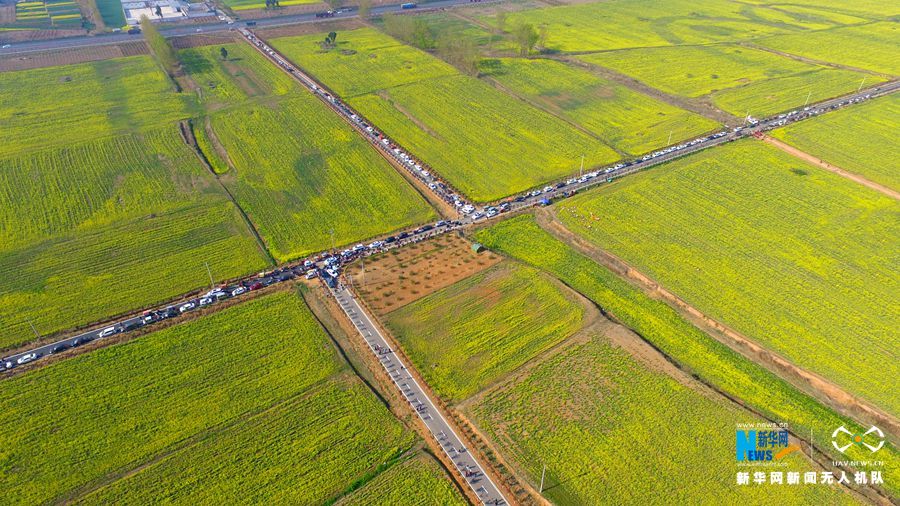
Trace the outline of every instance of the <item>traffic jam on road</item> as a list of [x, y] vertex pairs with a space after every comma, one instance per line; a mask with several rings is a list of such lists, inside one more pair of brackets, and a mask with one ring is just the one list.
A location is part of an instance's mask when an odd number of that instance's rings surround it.
[[0, 372], [30, 363], [41, 358], [81, 346], [92, 341], [136, 330], [155, 323], [172, 318], [279, 283], [302, 277], [308, 280], [319, 278], [327, 285], [333, 288], [345, 265], [363, 256], [369, 256], [399, 246], [420, 241], [460, 227], [462, 223], [458, 221], [440, 220], [365, 244], [361, 243], [341, 251], [320, 253], [291, 265], [264, 272], [237, 282], [216, 287], [201, 295], [189, 298], [167, 306], [145, 311], [141, 314], [45, 345], [0, 359]]
[[744, 125], [712, 134], [652, 152], [637, 159], [621, 162], [511, 197], [497, 204], [478, 207], [466, 200], [428, 170], [427, 166], [393, 142], [341, 101], [295, 67], [247, 29], [241, 28], [240, 33], [283, 69], [296, 77], [312, 92], [328, 103], [385, 153], [424, 183], [439, 198], [452, 205], [458, 212], [458, 220], [441, 220], [337, 252], [320, 253], [292, 266], [286, 266], [234, 284], [212, 289], [202, 296], [193, 298], [94, 330], [4, 358], [0, 362], [0, 372], [79, 346], [91, 341], [130, 331], [238, 296], [251, 291], [301, 276], [310, 279], [318, 277], [331, 288], [335, 287], [343, 266], [359, 258], [445, 233], [482, 220], [493, 218], [503, 213], [535, 206], [549, 205], [555, 200], [573, 195], [580, 190], [624, 176], [693, 152], [776, 128], [846, 106], [891, 93], [900, 88], [900, 80], [884, 84], [865, 92], [829, 100], [762, 120], [747, 116]]

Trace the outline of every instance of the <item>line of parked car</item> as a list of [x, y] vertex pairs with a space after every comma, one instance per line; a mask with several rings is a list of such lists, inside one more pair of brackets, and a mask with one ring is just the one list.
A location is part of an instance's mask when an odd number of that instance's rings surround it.
[[[453, 191], [449, 185], [429, 171], [426, 164], [412, 156], [374, 127], [342, 101], [320, 86], [316, 82], [282, 58], [279, 54], [248, 30], [243, 28], [239, 31], [247, 40], [261, 49], [281, 67], [301, 80], [301, 82], [315, 94], [333, 106], [334, 109], [344, 116], [375, 144], [378, 148], [398, 162], [402, 166], [414, 177], [425, 183], [437, 197], [459, 209], [462, 214], [470, 214], [474, 212], [474, 208], [461, 196]], [[471, 209], [463, 212], [462, 208]]]

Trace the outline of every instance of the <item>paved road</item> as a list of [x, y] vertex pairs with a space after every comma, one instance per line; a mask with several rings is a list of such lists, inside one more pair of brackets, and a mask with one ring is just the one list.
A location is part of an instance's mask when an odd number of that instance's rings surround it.
[[[82, 36], [58, 39], [17, 43], [12, 44], [10, 48], [0, 50], [0, 55], [24, 53], [49, 50], [115, 44], [129, 41], [144, 40], [141, 34], [112, 33], [93, 36]], [[236, 21], [232, 26], [222, 21], [209, 24], [171, 25], [164, 24], [160, 25], [163, 34], [168, 37], [188, 35], [199, 33], [213, 33], [231, 30], [238, 26], [245, 26], [246, 21]], [[295, 14], [254, 20], [257, 28], [280, 26], [293, 24], [321, 22], [326, 20], [343, 19], [357, 17], [357, 12], [354, 10], [337, 14], [330, 18], [324, 19], [316, 18], [314, 13]], [[470, 4], [470, 0], [435, 0], [437, 1], [421, 2], [416, 10], [430, 10]], [[370, 10], [372, 15], [379, 15], [387, 13], [402, 11], [400, 3], [374, 7]]]
[[343, 286], [337, 286], [331, 290], [342, 309], [366, 342], [369, 348], [380, 362], [401, 394], [417, 412], [420, 418], [469, 486], [484, 504], [495, 505], [508, 504], [505, 498], [461, 439], [446, 420], [444, 416], [413, 376], [409, 374], [407, 365], [394, 353], [389, 344], [357, 301], [350, 290]]
[[[569, 196], [582, 189], [606, 182], [688, 154], [776, 128], [843, 107], [897, 91], [900, 87], [900, 81], [893, 81], [862, 90], [856, 93], [809, 105], [787, 113], [757, 120], [747, 120], [745, 126], [719, 132], [666, 147], [635, 160], [622, 161], [604, 168], [573, 176], [564, 181], [552, 182], [541, 188], [536, 188], [506, 201], [507, 210], [514, 210], [532, 206], [551, 199]], [[414, 177], [425, 183], [436, 198], [443, 200], [458, 210], [459, 221], [464, 225], [486, 218], [490, 218], [505, 211], [494, 206], [476, 206], [470, 203], [447, 182], [443, 180], [422, 160], [414, 156], [411, 151], [389, 138], [362, 115], [344, 102], [334, 93], [254, 34], [250, 29], [242, 28], [240, 33], [265, 56], [304, 85], [307, 89], [327, 104], [386, 156], [394, 160]]]
[[[621, 162], [613, 166], [573, 176], [568, 180], [549, 184], [545, 187], [532, 190], [510, 199], [492, 215], [487, 211], [494, 206], [477, 207], [469, 203], [446, 183], [429, 170], [428, 166], [379, 132], [363, 117], [247, 30], [241, 29], [245, 38], [279, 66], [290, 73], [327, 104], [386, 155], [394, 159], [415, 177], [426, 183], [436, 197], [460, 208], [471, 205], [473, 209], [453, 221], [442, 221], [399, 232], [387, 238], [383, 244], [358, 249], [351, 254], [338, 255], [337, 269], [361, 255], [369, 255], [442, 234], [513, 211], [523, 209], [573, 195], [578, 192], [692, 153], [776, 128], [897, 91], [900, 87], [900, 81], [885, 83], [856, 93], [817, 103], [791, 114], [783, 114], [760, 120], [757, 124], [735, 131], [724, 131], [661, 150], [636, 160]], [[103, 325], [98, 328], [35, 348], [20, 351], [0, 360], [0, 370], [18, 366], [18, 360], [33, 353], [37, 360], [61, 346], [68, 348], [85, 343], [84, 339], [98, 336], [106, 328], [113, 327], [123, 332], [134, 327], [134, 321], [142, 317], [132, 317]], [[324, 262], [329, 253], [320, 253], [284, 266], [271, 276], [279, 276], [282, 271], [289, 271], [294, 275], [302, 274], [314, 266], [323, 274]], [[279, 281], [270, 277], [260, 277], [253, 275], [240, 281], [241, 286], [248, 287], [262, 279], [265, 284]], [[199, 305], [198, 298], [186, 298], [173, 305], [177, 307], [189, 302]]]

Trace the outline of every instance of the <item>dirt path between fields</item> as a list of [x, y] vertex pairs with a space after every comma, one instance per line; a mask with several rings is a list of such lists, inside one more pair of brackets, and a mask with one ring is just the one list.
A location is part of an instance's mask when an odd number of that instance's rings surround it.
[[593, 73], [605, 79], [615, 82], [641, 94], [646, 95], [678, 108], [690, 111], [723, 124], [731, 126], [740, 124], [742, 120], [733, 115], [698, 100], [687, 99], [668, 94], [649, 86], [638, 80], [610, 69], [579, 60], [570, 55], [564, 56], [552, 56], [548, 58], [565, 62], [582, 69]]
[[188, 119], [179, 123], [180, 131], [184, 141], [194, 153], [220, 186], [224, 193], [231, 201], [240, 214], [245, 224], [257, 243], [258, 247], [268, 261], [270, 266], [278, 265], [267, 245], [254, 224], [230, 190], [215, 172], [203, 153], [198, 144], [194, 135], [192, 124]]
[[[591, 306], [591, 316], [585, 320], [586, 325], [578, 332], [464, 401], [453, 407], [451, 413], [466, 433], [466, 437], [477, 445], [482, 454], [488, 456], [491, 465], [501, 471], [507, 480], [506, 487], [516, 493], [516, 500], [525, 505], [549, 504], [526, 479], [529, 475], [515, 459], [505, 460], [500, 442], [493, 440], [483, 433], [473, 420], [473, 406], [481, 402], [492, 393], [510, 387], [522, 378], [526, 378], [537, 368], [572, 346], [588, 342], [593, 339], [606, 339], [615, 346], [622, 348], [633, 358], [653, 371], [667, 375], [698, 394], [718, 403], [731, 404], [755, 417], [770, 422], [776, 421], [692, 373], [689, 369], [662, 351], [645, 338], [617, 320], [614, 314], [608, 314], [583, 294], [559, 281], [582, 303]], [[789, 430], [792, 438], [801, 443], [800, 453], [821, 470], [836, 471], [829, 457], [821, 451], [812, 451], [812, 442]], [[858, 499], [864, 498], [874, 503], [886, 505], [890, 504], [880, 490], [874, 491], [859, 487], [848, 486], [848, 492]]]
[[900, 200], [900, 193], [878, 183], [872, 181], [858, 174], [850, 172], [828, 163], [812, 155], [779, 140], [766, 135], [763, 140], [789, 154], [819, 167], [877, 191], [896, 200]]
[[633, 283], [653, 298], [664, 301], [693, 324], [735, 351], [749, 359], [762, 364], [767, 369], [824, 404], [844, 415], [885, 429], [895, 437], [900, 437], [900, 421], [895, 417], [863, 401], [829, 381], [800, 367], [724, 324], [708, 316], [633, 267], [623, 260], [595, 246], [566, 228], [551, 211], [545, 209], [536, 213], [539, 224], [551, 234]]
[[738, 44], [749, 48], [768, 52], [804, 63], [813, 65], [822, 66], [882, 77], [888, 79], [893, 79], [894, 76], [867, 69], [815, 59], [755, 44], [751, 41], [745, 41]]

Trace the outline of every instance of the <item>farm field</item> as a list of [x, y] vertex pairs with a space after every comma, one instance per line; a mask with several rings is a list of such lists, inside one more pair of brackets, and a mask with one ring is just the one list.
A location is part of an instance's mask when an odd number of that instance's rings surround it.
[[[791, 13], [762, 6], [756, 6], [713, 0], [668, 0], [663, 8], [654, 0], [618, 0], [620, 1], [588, 3], [527, 10], [507, 14], [505, 21], [506, 30], [520, 23], [529, 23], [535, 26], [547, 25], [546, 47], [552, 50], [565, 52], [609, 50], [631, 48], [737, 41], [769, 35], [800, 32], [810, 29], [819, 29], [836, 25], [823, 19], [810, 20], [807, 15]], [[487, 15], [483, 20], [496, 26], [497, 22], [495, 15]]]
[[[116, 503], [142, 504], [163, 496], [178, 502], [205, 502], [213, 498], [280, 500], [297, 503], [322, 502], [341, 493], [356, 480], [410, 446], [413, 438], [347, 369], [298, 295], [282, 291], [117, 345], [102, 349], [0, 382], [0, 436], [9, 468], [0, 479], [10, 498], [28, 504], [66, 497], [99, 504], [113, 497]], [[313, 486], [295, 487], [300, 480]]]
[[799, 9], [805, 11], [809, 10], [824, 11], [832, 15], [842, 14], [846, 16], [860, 17], [866, 19], [883, 19], [900, 14], [900, 8], [892, 4], [886, 4], [878, 0], [857, 0], [853, 2], [846, 2], [842, 0], [793, 0], [788, 4], [784, 4], [778, 0], [748, 0], [748, 3], [768, 5], [773, 3], [780, 9], [791, 11]]
[[851, 66], [891, 75], [900, 75], [900, 44], [898, 40], [900, 29], [895, 22], [881, 22], [859, 26], [853, 26], [799, 35], [786, 35], [760, 39], [754, 43], [784, 52], [833, 63]]
[[539, 354], [577, 332], [581, 325], [586, 311], [558, 286], [531, 268], [502, 264], [414, 302], [389, 314], [385, 323], [402, 345], [430, 386], [444, 399], [460, 401], [474, 394]]
[[94, 0], [98, 10], [105, 25], [110, 28], [125, 27], [126, 22], [121, 2], [121, 0]]
[[15, 4], [15, 16], [16, 26], [59, 28], [82, 28], [82, 16], [78, 4], [73, 0], [36, 0], [19, 2]]
[[[332, 111], [246, 44], [224, 46], [229, 52], [229, 59], [223, 62], [217, 45], [182, 51], [189, 61], [188, 70], [193, 80], [205, 88], [204, 102], [212, 111], [209, 116], [210, 129], [236, 170], [221, 178], [255, 225], [275, 258], [280, 261], [298, 258], [309, 253], [348, 244], [432, 219], [437, 215], [396, 170]], [[195, 126], [199, 143], [218, 172], [227, 172], [227, 167], [205, 131], [205, 119]]]
[[900, 175], [897, 171], [896, 161], [900, 158], [900, 146], [896, 141], [896, 133], [900, 116], [900, 99], [895, 94], [857, 106], [838, 111], [807, 121], [774, 131], [770, 135], [793, 145], [810, 154], [848, 171], [860, 174], [866, 178], [900, 191]]
[[347, 267], [346, 272], [355, 282], [355, 290], [365, 299], [367, 307], [380, 315], [387, 313], [489, 268], [501, 261], [501, 256], [488, 252], [475, 253], [467, 240], [452, 234], [446, 234], [432, 239], [368, 257], [364, 263], [354, 263]]
[[158, 302], [208, 284], [206, 261], [217, 279], [226, 279], [264, 268], [266, 261], [236, 209], [172, 128], [149, 130], [144, 134], [113, 137], [0, 159], [0, 251], [0, 317], [5, 323], [0, 330], [0, 348], [8, 348], [34, 339], [29, 322], [43, 335]]
[[369, 482], [362, 488], [355, 491], [339, 500], [335, 505], [342, 506], [367, 506], [371, 505], [416, 506], [462, 506], [468, 504], [452, 483], [444, 470], [432, 456], [423, 453], [392, 466]]
[[632, 77], [666, 93], [691, 98], [707, 97], [718, 108], [742, 118], [749, 112], [755, 116], [764, 116], [802, 106], [808, 97], [813, 102], [856, 91], [865, 76], [870, 84], [874, 78], [860, 73], [808, 64], [767, 52], [740, 46], [719, 45], [651, 48], [590, 54], [578, 57], [581, 61], [609, 68]]
[[[587, 167], [616, 161], [619, 157], [613, 150], [551, 115], [530, 106], [474, 78], [462, 75], [439, 60], [368, 28], [338, 34], [338, 48], [323, 54], [317, 50], [314, 41], [320, 39], [319, 35], [289, 39], [277, 39], [272, 43], [297, 64], [308, 70], [341, 95], [350, 95], [349, 103], [400, 145], [415, 147], [415, 153], [460, 191], [475, 201], [492, 201], [577, 171], [582, 153]], [[364, 80], [365, 85], [352, 87], [356, 79]], [[379, 66], [377, 71], [370, 70], [373, 65]], [[440, 77], [425, 78], [430, 73]]]
[[629, 155], [642, 154], [666, 145], [670, 134], [673, 143], [700, 135], [717, 127], [717, 123], [698, 115], [675, 107], [565, 63], [547, 59], [510, 59], [500, 59], [500, 66], [489, 75], [508, 89], [587, 129], [598, 136], [608, 145]]
[[[167, 125], [190, 116], [194, 108], [190, 95], [176, 93], [167, 78], [149, 56], [134, 56], [79, 64], [0, 73], [0, 157], [30, 150], [71, 144], [116, 134], [133, 133], [152, 127]], [[22, 89], [40, 90], [36, 93], [19, 93]]]
[[[509, 219], [478, 232], [475, 238], [494, 250], [513, 257], [553, 275], [589, 299], [703, 381], [746, 404], [769, 419], [786, 422], [798, 434], [810, 433], [825, 434], [844, 424], [851, 431], [865, 429], [821, 404], [757, 364], [744, 358], [689, 323], [665, 303], [652, 299], [593, 260], [578, 253], [538, 226], [533, 217], [527, 215]], [[878, 456], [886, 461], [885, 488], [895, 496], [898, 490], [893, 481], [897, 475], [894, 466], [900, 460], [896, 448], [889, 446]], [[846, 455], [838, 454], [826, 443], [820, 443], [817, 448], [834, 458], [864, 459], [868, 450], [849, 449]]]
[[[520, 471], [520, 476], [536, 488], [541, 480], [542, 464], [546, 464], [545, 497], [555, 504], [697, 504], [712, 496], [725, 504], [777, 502], [783, 504], [855, 504], [851, 497], [832, 488], [812, 485], [786, 490], [774, 487], [736, 487], [734, 465], [734, 424], [761, 421], [722, 397], [716, 398], [687, 387], [664, 372], [654, 370], [599, 334], [584, 342], [573, 343], [517, 377], [488, 391], [469, 408], [478, 424]], [[803, 471], [812, 467], [806, 459], [795, 455], [786, 459], [784, 471]], [[678, 479], [673, 487], [673, 476], [687, 476], [691, 479]]]
[[[223, 0], [223, 4], [233, 10], [237, 11], [253, 9], [262, 9], [266, 7], [265, 1], [257, 0]], [[320, 3], [316, 0], [279, 0], [279, 6], [286, 7], [297, 5], [302, 5]]]
[[[477, 46], [492, 53], [500, 51], [511, 54], [516, 52], [515, 44], [499, 33], [494, 33], [486, 28], [458, 15], [473, 17], [474, 13], [470, 7], [464, 12], [443, 11], [416, 13], [416, 19], [424, 22], [428, 29], [437, 41], [443, 37], [447, 37], [459, 40], [463, 39], [470, 40]], [[383, 18], [378, 18], [371, 21], [375, 26], [386, 33]]]
[[438, 77], [458, 75], [458, 71], [450, 65], [435, 57], [406, 45], [400, 41], [371, 28], [363, 28], [354, 30], [338, 32], [337, 48], [333, 50], [323, 50], [320, 43], [326, 34], [319, 33], [302, 36], [272, 39], [271, 45], [345, 99], [389, 88], [425, 81]]
[[433, 219], [437, 214], [392, 166], [387, 163], [367, 142], [311, 95], [300, 94], [272, 108], [263, 105], [212, 115], [212, 127], [236, 169], [235, 176], [223, 179], [259, 231], [274, 257], [280, 261], [301, 257], [309, 253], [348, 244]]
[[[301, 90], [295, 81], [249, 45], [245, 43], [233, 43], [198, 47], [182, 50], [178, 53], [184, 69], [201, 90], [201, 101], [209, 111], [228, 105], [242, 104], [252, 97], [280, 96]], [[223, 59], [220, 52], [223, 47], [228, 53], [227, 59]]]
[[805, 163], [759, 141], [745, 140], [674, 162], [662, 170], [645, 173], [599, 191], [584, 194], [560, 205], [560, 220], [573, 231], [628, 262], [705, 313], [798, 364], [830, 380], [891, 413], [900, 412], [893, 386], [878, 379], [900, 373], [896, 332], [900, 310], [896, 296], [900, 287], [893, 273], [898, 261], [898, 203], [890, 198]]

